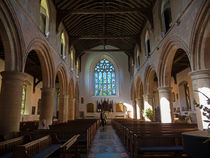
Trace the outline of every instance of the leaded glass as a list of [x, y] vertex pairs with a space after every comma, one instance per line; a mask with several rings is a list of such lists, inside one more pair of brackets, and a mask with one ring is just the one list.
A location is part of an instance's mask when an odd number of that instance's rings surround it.
[[111, 62], [106, 59], [103, 59], [96, 65], [95, 70], [95, 95], [98, 96], [115, 95], [116, 93], [116, 89], [115, 69]]

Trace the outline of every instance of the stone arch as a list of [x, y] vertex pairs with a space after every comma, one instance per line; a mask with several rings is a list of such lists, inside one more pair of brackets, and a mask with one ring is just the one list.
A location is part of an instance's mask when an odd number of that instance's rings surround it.
[[[60, 101], [56, 102], [60, 104], [55, 105], [57, 106], [56, 109], [58, 109], [59, 112], [57, 113], [58, 115], [58, 119], [60, 122], [64, 122], [67, 121], [68, 113], [67, 114], [68, 110], [68, 81], [67, 72], [65, 66], [62, 64], [60, 64], [57, 68], [57, 72], [55, 78], [54, 77], [55, 85], [58, 78], [58, 85], [57, 89], [59, 86], [59, 93], [58, 91], [57, 96], [56, 98]], [[59, 100], [58, 98], [59, 96]]]
[[158, 77], [155, 69], [150, 65], [146, 68], [145, 74], [144, 77], [145, 75], [144, 81], [144, 85], [143, 89], [145, 94], [149, 94], [150, 93], [152, 88], [151, 81], [152, 76], [156, 75], [158, 80]]
[[170, 84], [171, 74], [170, 74], [171, 72], [173, 61], [175, 55], [177, 50], [180, 49], [181, 49], [187, 54], [190, 64], [191, 65], [192, 65], [190, 61], [190, 56], [189, 50], [185, 42], [180, 39], [179, 38], [175, 36], [171, 36], [164, 45], [162, 50], [163, 50], [161, 55], [160, 58], [161, 59], [158, 68], [158, 76], [159, 86], [162, 87], [168, 87]]
[[54, 78], [54, 80], [56, 79], [56, 75], [58, 75], [60, 87], [61, 93], [63, 95], [67, 95], [68, 93], [68, 85], [69, 87], [68, 82], [68, 74], [66, 68], [63, 64], [60, 64], [57, 68], [56, 74]]
[[136, 83], [136, 98], [142, 98], [143, 96], [143, 86], [142, 81], [140, 77], [138, 77]]
[[0, 31], [0, 36], [4, 37], [4, 40], [2, 40], [3, 45], [5, 54], [5, 70], [8, 71], [19, 71], [19, 73], [22, 69], [23, 61], [23, 53], [25, 49], [25, 44], [23, 39], [22, 32], [20, 25], [16, 16], [16, 14], [9, 1], [0, 1]]
[[209, 46], [210, 40], [210, 22], [209, 1], [204, 1], [201, 8], [200, 9], [196, 18], [191, 37], [190, 50], [192, 53], [192, 70], [194, 71], [202, 69], [209, 69], [210, 67], [209, 61], [210, 55], [210, 44]]
[[43, 81], [43, 88], [50, 88], [48, 87], [54, 88], [55, 84], [54, 79], [55, 73], [55, 69], [54, 62], [51, 55], [50, 50], [46, 43], [41, 39], [35, 39], [30, 42], [26, 52], [27, 52], [26, 56], [25, 57], [25, 63], [27, 58], [27, 57], [29, 53], [33, 50], [36, 52], [40, 61], [42, 71]]

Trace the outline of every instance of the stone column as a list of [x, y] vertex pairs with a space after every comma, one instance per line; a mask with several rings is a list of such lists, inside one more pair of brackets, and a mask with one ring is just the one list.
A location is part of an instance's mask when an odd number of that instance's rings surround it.
[[54, 97], [56, 96], [55, 93], [55, 88], [42, 88], [41, 91], [42, 91], [41, 94], [41, 98], [40, 115], [40, 120], [41, 122], [44, 118], [46, 121], [47, 125], [51, 125], [52, 123], [53, 110], [55, 102], [54, 99], [55, 101]]
[[79, 98], [76, 98], [75, 101], [75, 119], [79, 119]]
[[75, 98], [70, 98], [69, 101], [68, 115], [68, 117], [69, 120], [74, 120], [75, 118]]
[[67, 120], [68, 116], [68, 95], [60, 95], [59, 98], [60, 103], [59, 104], [59, 122], [66, 122], [68, 119]]
[[173, 120], [173, 112], [172, 107], [173, 105], [171, 101], [171, 89], [173, 88], [169, 87], [161, 87], [159, 88], [158, 89], [159, 93], [160, 105], [161, 121], [163, 123], [169, 123], [173, 122], [174, 118]]
[[[207, 107], [209, 107], [210, 106], [207, 101], [207, 98], [202, 94], [204, 94], [210, 98], [210, 69], [206, 70], [194, 71], [190, 73], [190, 74], [192, 81], [192, 85], [194, 93], [194, 97], [198, 104], [199, 103]], [[198, 108], [196, 108], [196, 113], [198, 128], [201, 129], [207, 129], [208, 123], [206, 123], [203, 121], [208, 119], [202, 115], [202, 110], [201, 110]], [[200, 93], [201, 92], [203, 93]]]
[[143, 113], [142, 113], [144, 109], [144, 101], [143, 96], [142, 98], [138, 98], [136, 99], [136, 103], [137, 103], [140, 110], [140, 120], [144, 120]]
[[137, 119], [137, 111], [135, 98], [133, 101], [132, 99], [133, 112], [133, 118], [136, 119]]
[[3, 71], [5, 72], [1, 72], [2, 78], [2, 82], [0, 98], [0, 134], [4, 134], [12, 132], [18, 132], [19, 130], [19, 126], [21, 114], [22, 93], [23, 87], [24, 79], [26, 76], [26, 74], [21, 72], [11, 72]]

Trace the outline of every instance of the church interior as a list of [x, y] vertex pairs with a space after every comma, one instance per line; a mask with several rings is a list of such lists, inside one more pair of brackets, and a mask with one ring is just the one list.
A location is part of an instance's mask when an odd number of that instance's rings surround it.
[[161, 157], [210, 158], [210, 153], [210, 4], [210, 0], [0, 0], [0, 158], [53, 157], [65, 158], [69, 157], [80, 158], [145, 158]]

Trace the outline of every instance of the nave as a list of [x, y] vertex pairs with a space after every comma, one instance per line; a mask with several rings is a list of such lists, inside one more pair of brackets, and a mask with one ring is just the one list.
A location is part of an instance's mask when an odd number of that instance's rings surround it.
[[92, 142], [90, 150], [88, 156], [88, 158], [130, 158], [126, 150], [119, 137], [111, 125], [107, 125], [103, 128], [104, 127], [100, 127], [96, 133], [96, 134], [93, 141]]

